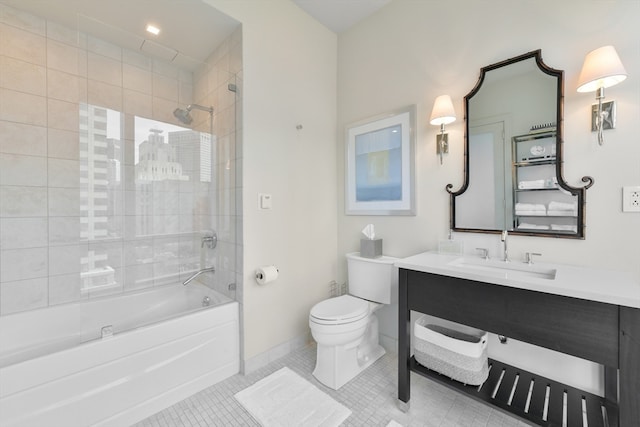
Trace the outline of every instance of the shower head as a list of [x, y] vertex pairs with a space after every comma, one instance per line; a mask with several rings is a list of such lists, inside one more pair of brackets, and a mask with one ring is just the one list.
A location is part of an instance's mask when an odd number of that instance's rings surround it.
[[183, 109], [179, 108], [176, 108], [173, 113], [176, 118], [181, 122], [186, 125], [188, 125], [192, 123], [193, 119], [190, 114], [188, 110]]
[[205, 111], [212, 115], [214, 110], [213, 107], [205, 107], [198, 104], [191, 104], [186, 107], [186, 109], [176, 108], [173, 113], [175, 117], [183, 123], [187, 125], [191, 124], [193, 120], [190, 114], [191, 109], [196, 109], [200, 110]]

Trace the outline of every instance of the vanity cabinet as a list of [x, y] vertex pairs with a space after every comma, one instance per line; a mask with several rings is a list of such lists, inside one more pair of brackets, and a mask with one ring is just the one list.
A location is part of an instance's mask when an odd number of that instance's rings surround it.
[[[585, 417], [589, 426], [610, 426], [631, 427], [640, 425], [640, 309], [609, 303], [495, 284], [404, 268], [399, 265], [399, 346], [398, 399], [408, 405], [410, 398], [410, 372], [418, 373], [539, 425], [548, 426], [582, 426]], [[411, 355], [411, 310], [471, 326], [599, 363], [605, 366], [605, 396], [601, 397], [495, 360], [488, 360], [491, 367], [489, 377], [482, 386], [467, 386], [451, 380], [418, 364]]]
[[551, 130], [516, 136], [512, 138], [512, 143], [513, 217], [513, 229], [535, 233], [548, 232], [563, 234], [573, 234], [577, 233], [578, 202], [577, 197], [564, 189], [559, 185], [557, 177], [557, 134], [555, 130]]

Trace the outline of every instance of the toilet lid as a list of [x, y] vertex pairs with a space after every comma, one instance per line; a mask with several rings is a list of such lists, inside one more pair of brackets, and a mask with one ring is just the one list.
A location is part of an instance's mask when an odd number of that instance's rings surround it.
[[311, 310], [310, 315], [315, 318], [320, 320], [337, 321], [344, 321], [349, 322], [358, 320], [366, 316], [369, 311], [369, 305], [367, 301], [348, 295], [344, 295], [339, 297], [327, 299], [315, 305]]

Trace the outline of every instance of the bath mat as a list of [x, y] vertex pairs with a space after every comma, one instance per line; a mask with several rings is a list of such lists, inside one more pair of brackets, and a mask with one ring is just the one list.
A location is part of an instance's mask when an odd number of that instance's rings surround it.
[[391, 420], [387, 425], [386, 427], [403, 427], [403, 426], [394, 420]]
[[350, 410], [292, 371], [285, 367], [268, 376], [249, 387], [235, 394], [235, 397], [260, 424], [265, 427], [295, 426], [316, 427], [337, 427], [351, 414]]

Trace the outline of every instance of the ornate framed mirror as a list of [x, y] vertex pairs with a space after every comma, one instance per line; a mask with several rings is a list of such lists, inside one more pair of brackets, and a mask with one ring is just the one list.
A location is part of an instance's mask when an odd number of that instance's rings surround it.
[[515, 235], [573, 238], [585, 239], [585, 192], [595, 181], [589, 176], [582, 177], [583, 187], [573, 187], [566, 183], [563, 176], [563, 71], [551, 68], [543, 63], [540, 49], [504, 61], [481, 68], [479, 80], [474, 88], [465, 97], [465, 136], [464, 183], [459, 190], [453, 191], [453, 184], [447, 184], [446, 189], [450, 194], [450, 224], [453, 231], [488, 233], [498, 233], [506, 229]]

